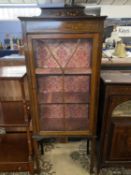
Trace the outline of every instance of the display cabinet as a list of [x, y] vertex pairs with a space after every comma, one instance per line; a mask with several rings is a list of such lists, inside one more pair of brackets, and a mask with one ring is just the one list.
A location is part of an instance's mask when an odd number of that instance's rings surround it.
[[99, 111], [99, 122], [98, 129], [100, 133], [100, 127], [101, 129], [101, 133], [99, 136], [98, 142], [99, 147], [98, 152], [98, 173], [101, 168], [106, 167], [126, 167], [131, 168], [131, 71], [126, 71], [122, 70], [124, 71], [102, 71], [101, 76], [100, 96]]
[[33, 120], [33, 130], [35, 136], [51, 137], [66, 136], [70, 137], [77, 136], [83, 136], [91, 139], [92, 143], [91, 160], [91, 172], [93, 168], [96, 132], [97, 109], [99, 86], [99, 78], [101, 59], [101, 48], [102, 40], [103, 24], [105, 17], [91, 16], [86, 16], [83, 11], [83, 7], [55, 7], [49, 8], [43, 8], [43, 12], [40, 17], [28, 18], [21, 17], [20, 19], [22, 23], [26, 58], [26, 62], [28, 71], [28, 75], [31, 105], [31, 112]]
[[24, 66], [12, 66], [10, 67], [6, 66], [0, 68], [0, 171], [3, 172], [7, 171], [5, 172], [11, 171], [9, 172], [22, 171], [28, 171], [33, 174], [33, 162], [32, 145], [32, 141], [30, 129], [30, 124], [29, 103], [29, 98], [27, 86], [26, 67]]

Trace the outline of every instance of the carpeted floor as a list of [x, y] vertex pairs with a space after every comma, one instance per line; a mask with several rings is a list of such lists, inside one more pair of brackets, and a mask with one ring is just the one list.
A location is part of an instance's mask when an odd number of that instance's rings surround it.
[[[76, 142], [60, 143], [56, 143], [52, 142], [45, 145], [45, 154], [41, 156], [40, 161], [41, 170], [41, 175], [90, 175], [89, 170], [90, 159], [86, 154], [86, 142], [84, 141], [74, 141]], [[122, 168], [121, 169], [111, 168], [109, 169], [102, 169], [100, 173], [100, 175], [131, 175], [131, 170], [127, 170]], [[26, 175], [29, 173], [0, 173], [0, 175]]]

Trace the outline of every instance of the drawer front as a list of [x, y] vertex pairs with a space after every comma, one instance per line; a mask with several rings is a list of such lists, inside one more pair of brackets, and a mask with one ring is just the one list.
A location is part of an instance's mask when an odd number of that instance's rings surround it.
[[131, 95], [131, 85], [129, 84], [128, 86], [127, 84], [125, 85], [122, 84], [122, 85], [117, 84], [119, 85], [114, 84], [116, 85], [111, 85], [109, 86], [108, 84], [107, 90], [109, 95], [120, 95], [118, 96], [125, 95]]

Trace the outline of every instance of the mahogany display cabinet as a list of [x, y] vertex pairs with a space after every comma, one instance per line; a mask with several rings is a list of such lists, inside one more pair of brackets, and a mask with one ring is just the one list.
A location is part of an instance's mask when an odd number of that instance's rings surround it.
[[119, 71], [111, 71], [107, 70], [109, 71], [102, 71], [101, 76], [100, 96], [99, 111], [99, 122], [98, 129], [100, 133], [100, 127], [101, 129], [101, 134], [99, 135], [98, 160], [98, 173], [101, 168], [106, 167], [115, 167], [122, 168], [126, 167], [131, 168], [131, 71], [125, 71], [127, 70]]
[[43, 13], [38, 17], [20, 17], [22, 24], [26, 58], [31, 105], [31, 113], [33, 121], [33, 129], [34, 135], [46, 137], [56, 137], [65, 136], [70, 137], [83, 136], [91, 139], [92, 143], [91, 158], [91, 172], [93, 168], [96, 132], [97, 111], [99, 87], [99, 79], [101, 59], [101, 48], [102, 42], [103, 24], [105, 17], [95, 16], [86, 16], [83, 11], [83, 8], [79, 7], [54, 7], [50, 8], [43, 8]]
[[3, 172], [14, 172], [19, 171], [17, 172], [29, 171], [32, 175], [34, 165], [33, 161], [32, 146], [32, 140], [31, 136], [30, 127], [29, 102], [29, 98], [27, 86], [26, 67], [24, 66], [4, 66], [0, 68], [0, 171]]

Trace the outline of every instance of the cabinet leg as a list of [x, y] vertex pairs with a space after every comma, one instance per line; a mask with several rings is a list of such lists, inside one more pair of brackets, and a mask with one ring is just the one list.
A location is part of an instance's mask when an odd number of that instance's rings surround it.
[[41, 151], [41, 154], [44, 155], [44, 141], [42, 140], [40, 141], [39, 142], [40, 147]]
[[96, 148], [95, 150], [96, 144], [96, 138], [92, 138], [91, 141], [91, 147], [90, 160], [90, 174], [94, 173], [93, 172], [94, 165], [96, 153]]
[[34, 164], [32, 160], [31, 161], [29, 164], [29, 173], [26, 174], [34, 175]]
[[100, 167], [97, 167], [96, 174], [97, 175], [101, 174], [100, 173]]
[[90, 141], [87, 137], [87, 155], [89, 155], [89, 143]]
[[29, 173], [30, 175], [34, 175], [34, 170], [33, 169], [29, 171]]
[[38, 148], [38, 144], [35, 140], [34, 142], [33, 145], [34, 143], [34, 148], [35, 156], [36, 166], [35, 173], [40, 174], [40, 170], [39, 157], [40, 156], [39, 153]]
[[97, 160], [96, 171], [96, 175], [99, 175], [100, 173], [101, 168], [100, 165], [100, 160]]

